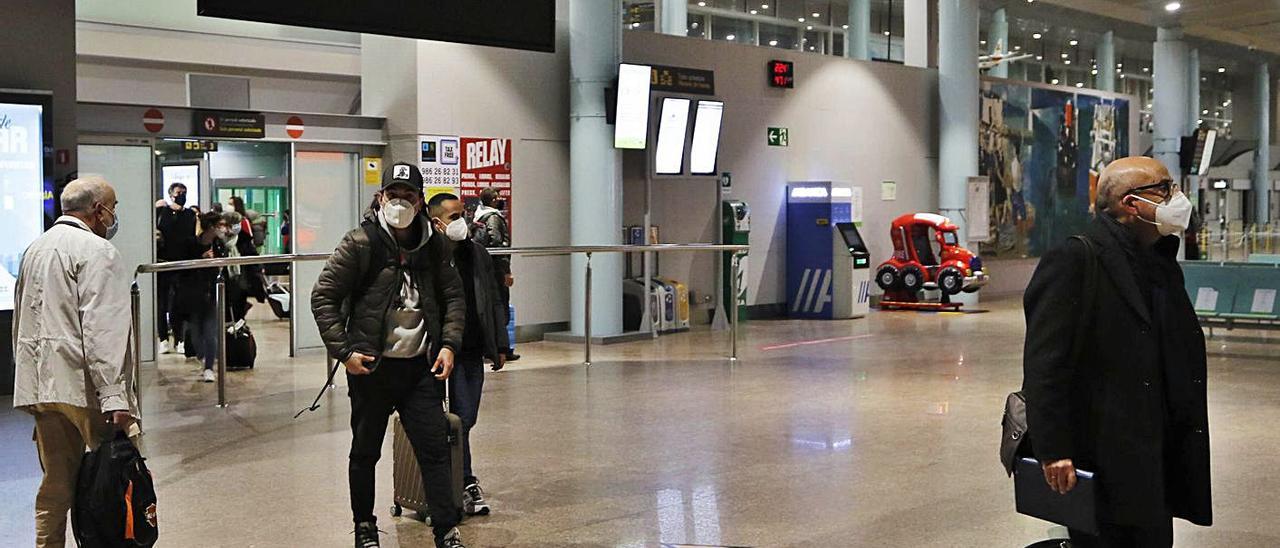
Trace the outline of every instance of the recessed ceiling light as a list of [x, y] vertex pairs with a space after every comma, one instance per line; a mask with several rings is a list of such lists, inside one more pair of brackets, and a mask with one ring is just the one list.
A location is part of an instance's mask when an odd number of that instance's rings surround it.
[[1098, 70], [1097, 69], [1093, 69], [1091, 72], [1091, 74], [1096, 75], [1098, 74]]
[[732, 34], [728, 34], [725, 39], [731, 41], [735, 40], [736, 36], [737, 35]]
[[1207, 110], [1209, 109], [1203, 109], [1202, 111], [1202, 115], [1207, 115], [1209, 111]]
[[891, 32], [887, 30], [883, 32], [884, 37], [885, 36], [890, 36], [891, 34]]
[[1222, 103], [1222, 106], [1225, 107], [1230, 106], [1232, 102], [1231, 100], [1227, 100]]
[[1022, 49], [1020, 45], [1015, 45], [1014, 48], [1015, 51], [1018, 51]]
[[985, 40], [980, 40], [980, 45], [986, 45], [987, 43], [987, 41]]
[[1075, 87], [1079, 88], [1083, 88], [1084, 84], [1081, 82], [1077, 82], [1075, 85]]
[[1060, 54], [1061, 56], [1061, 58], [1065, 59], [1069, 57], [1069, 54], [1064, 52]]
[[815, 12], [811, 14], [814, 18], [819, 18], [821, 17], [820, 13], [816, 12]]
[[1043, 56], [1041, 55], [1036, 55], [1035, 57], [1037, 61], [1043, 60]]
[[1179, 10], [1182, 6], [1180, 2], [1174, 1], [1165, 4], [1164, 9], [1168, 12], [1175, 12]]
[[804, 17], [800, 17], [796, 19], [798, 20], [796, 21], [801, 22], [805, 22], [805, 18]]
[[771, 40], [768, 42], [769, 46], [773, 47], [777, 46], [778, 42], [777, 40]]
[[1038, 40], [1042, 38], [1042, 34], [1038, 32], [1032, 34], [1033, 39], [1034, 39]]
[[697, 3], [699, 7], [704, 7], [706, 6], [706, 2], [705, 1], [701, 1]]
[[1122, 69], [1123, 67], [1123, 63], [1117, 63], [1116, 68], [1118, 69]]
[[1072, 46], [1077, 46], [1079, 42], [1075, 39], [1073, 39], [1069, 41], [1069, 45]]
[[814, 27], [812, 25], [808, 25], [806, 28], [806, 30], [813, 30]]
[[769, 9], [769, 5], [767, 4], [761, 4], [761, 9]]
[[1051, 80], [1051, 83], [1057, 85], [1055, 84], [1059, 84], [1059, 79], [1055, 78]]
[[849, 25], [845, 24], [846, 25], [842, 25], [842, 28], [846, 30], [849, 28]]
[[758, 10], [752, 9], [749, 13], [753, 15], [757, 15], [758, 14]]
[[1071, 60], [1070, 59], [1066, 59], [1065, 61], [1064, 59], [1064, 64], [1069, 65], [1071, 64]]
[[810, 46], [809, 49], [811, 51], [815, 51], [815, 46]]
[[1142, 68], [1143, 72], [1149, 72], [1149, 67], [1144, 67]]
[[1226, 71], [1226, 67], [1218, 67], [1217, 72], [1220, 73], [1225, 73]]
[[1118, 76], [1122, 79], [1126, 78], [1126, 76], [1125, 74], [1121, 74]]

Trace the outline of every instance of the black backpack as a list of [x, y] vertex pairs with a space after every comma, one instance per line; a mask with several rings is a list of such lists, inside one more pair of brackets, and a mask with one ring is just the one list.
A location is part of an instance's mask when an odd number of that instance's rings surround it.
[[152, 476], [138, 450], [123, 432], [118, 432], [113, 439], [104, 442], [95, 450], [85, 454], [80, 468], [76, 491], [76, 498], [71, 515], [76, 543], [82, 548], [128, 548], [153, 546], [158, 538], [157, 515], [157, 502]]

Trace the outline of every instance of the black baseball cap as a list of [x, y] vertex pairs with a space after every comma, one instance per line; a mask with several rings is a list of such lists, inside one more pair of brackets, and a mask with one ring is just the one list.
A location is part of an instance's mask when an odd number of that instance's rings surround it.
[[417, 167], [411, 164], [402, 162], [398, 162], [386, 168], [382, 175], [382, 181], [381, 188], [386, 189], [395, 185], [404, 185], [412, 188], [420, 192], [423, 190], [424, 182], [421, 173]]

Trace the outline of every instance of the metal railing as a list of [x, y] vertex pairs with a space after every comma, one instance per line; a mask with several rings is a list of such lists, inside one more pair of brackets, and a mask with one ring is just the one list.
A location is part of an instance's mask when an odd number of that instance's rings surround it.
[[[134, 355], [141, 361], [140, 294], [137, 276], [141, 274], [171, 272], [208, 268], [218, 268], [214, 302], [216, 321], [219, 327], [215, 360], [218, 407], [227, 407], [225, 380], [226, 376], [226, 282], [222, 268], [232, 266], [258, 265], [328, 260], [330, 253], [298, 253], [288, 254], [234, 257], [177, 261], [140, 265], [136, 270], [131, 290]], [[594, 253], [701, 252], [731, 253], [731, 267], [737, 269], [741, 254], [749, 250], [749, 245], [695, 244], [652, 244], [648, 245], [599, 245], [510, 248], [493, 248], [488, 250], [491, 255], [540, 257], [584, 254], [586, 258], [584, 288], [584, 365], [591, 366], [592, 336], [591, 292], [593, 271], [591, 260]], [[738, 348], [738, 277], [730, 275], [730, 294], [734, 302], [729, 314], [731, 338], [729, 360], [736, 363]], [[141, 406], [141, 394], [138, 376], [139, 366], [135, 366], [132, 380], [139, 406]], [[290, 307], [297, 306], [296, 299], [290, 298]], [[294, 290], [291, 283], [290, 292]]]

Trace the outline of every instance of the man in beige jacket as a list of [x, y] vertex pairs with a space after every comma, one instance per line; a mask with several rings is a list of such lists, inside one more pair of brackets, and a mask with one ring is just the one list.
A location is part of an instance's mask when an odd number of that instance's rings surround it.
[[132, 371], [129, 277], [118, 250], [108, 241], [118, 228], [116, 191], [103, 178], [91, 177], [70, 182], [60, 196], [64, 213], [53, 227], [33, 242], [24, 253], [16, 286], [14, 317], [15, 380], [14, 406], [35, 416], [35, 440], [44, 474], [36, 499], [36, 547], [64, 547], [67, 515], [72, 505], [79, 466], [86, 448], [94, 448], [110, 434], [112, 428], [126, 431], [132, 437], [139, 435]]

